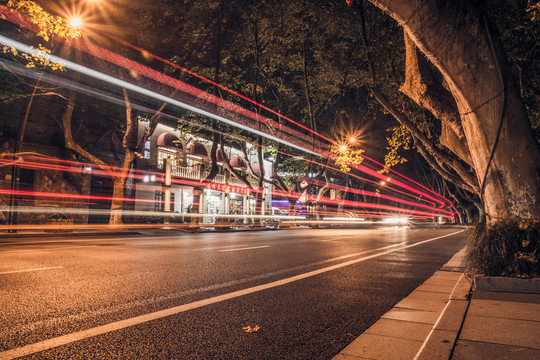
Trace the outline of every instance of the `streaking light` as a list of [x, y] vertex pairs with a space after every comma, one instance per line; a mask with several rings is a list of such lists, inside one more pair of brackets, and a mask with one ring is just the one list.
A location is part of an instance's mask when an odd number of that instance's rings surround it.
[[409, 221], [408, 218], [404, 217], [393, 217], [389, 218], [386, 218], [382, 219], [383, 224], [384, 223], [391, 224], [398, 224], [403, 225], [408, 224]]
[[0, 35], [0, 43], [18, 50], [25, 53], [42, 58], [61, 65], [72, 70], [80, 73], [111, 84], [128, 89], [132, 91], [155, 99], [193, 112], [219, 121], [231, 126], [238, 128], [291, 147], [319, 157], [323, 155], [266, 133], [235, 122], [218, 115], [212, 113], [187, 104], [178, 100], [162, 95], [141, 87], [113, 77], [51, 54], [47, 54], [22, 43]]

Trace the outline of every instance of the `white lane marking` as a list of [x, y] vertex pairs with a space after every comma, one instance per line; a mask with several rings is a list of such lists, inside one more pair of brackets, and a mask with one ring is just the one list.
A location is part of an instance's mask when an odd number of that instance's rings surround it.
[[62, 266], [57, 266], [55, 267], [37, 268], [30, 269], [16, 270], [10, 271], [0, 272], [0, 275], [16, 273], [30, 272], [37, 271], [42, 271], [46, 270], [59, 269], [64, 267]]
[[18, 250], [14, 250], [0, 251], [0, 256], [4, 255], [5, 254], [20, 253], [35, 252], [54, 251], [58, 251], [74, 249], [87, 248], [94, 247], [98, 247], [98, 245], [80, 245], [82, 246], [61, 247], [57, 248], [53, 248], [43, 249], [44, 248], [38, 249], [32, 249]]
[[269, 283], [248, 288], [182, 305], [159, 311], [123, 320], [104, 325], [31, 344], [22, 347], [0, 352], [0, 360], [6, 360], [29, 355], [93, 337], [152, 321], [209, 305], [232, 299], [257, 292], [284, 285], [301, 280], [344, 267], [399, 251], [460, 233], [466, 230], [462, 230], [452, 233], [425, 240], [409, 245], [384, 251], [379, 253], [363, 257], [309, 272]]
[[321, 240], [317, 240], [321, 242], [333, 241], [345, 238], [343, 237], [338, 237], [334, 238], [327, 239]]
[[181, 243], [181, 240], [177, 240], [173, 241], [154, 241], [138, 243], [128, 244], [131, 246], [151, 245], [164, 244], [168, 244]]
[[217, 251], [219, 252], [229, 252], [234, 251], [249, 250], [254, 249], [267, 248], [271, 246], [256, 246], [254, 247], [247, 247], [241, 248], [227, 249]]
[[217, 246], [209, 247], [194, 249], [192, 250], [212, 250], [225, 249], [236, 248], [246, 246], [244, 245], [231, 245], [227, 246]]

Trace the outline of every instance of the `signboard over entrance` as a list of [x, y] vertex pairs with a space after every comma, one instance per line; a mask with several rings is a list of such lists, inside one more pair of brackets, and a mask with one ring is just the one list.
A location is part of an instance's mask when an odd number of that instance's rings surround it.
[[232, 186], [227, 184], [211, 183], [207, 185], [207, 188], [210, 189], [224, 192], [229, 193], [229, 192], [241, 194], [245, 195], [249, 195], [249, 189], [244, 187], [236, 186]]

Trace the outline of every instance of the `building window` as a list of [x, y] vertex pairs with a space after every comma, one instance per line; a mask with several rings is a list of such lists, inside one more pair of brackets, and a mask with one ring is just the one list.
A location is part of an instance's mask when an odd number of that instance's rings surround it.
[[176, 156], [176, 152], [164, 149], [159, 149], [158, 152], [158, 168], [163, 169], [164, 159], [174, 159]]

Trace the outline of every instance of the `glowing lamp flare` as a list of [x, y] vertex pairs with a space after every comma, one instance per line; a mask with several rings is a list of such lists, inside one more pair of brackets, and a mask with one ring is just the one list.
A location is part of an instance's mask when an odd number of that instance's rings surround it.
[[81, 26], [82, 24], [82, 19], [79, 17], [72, 17], [69, 21], [70, 25], [74, 28], [77, 28]]

